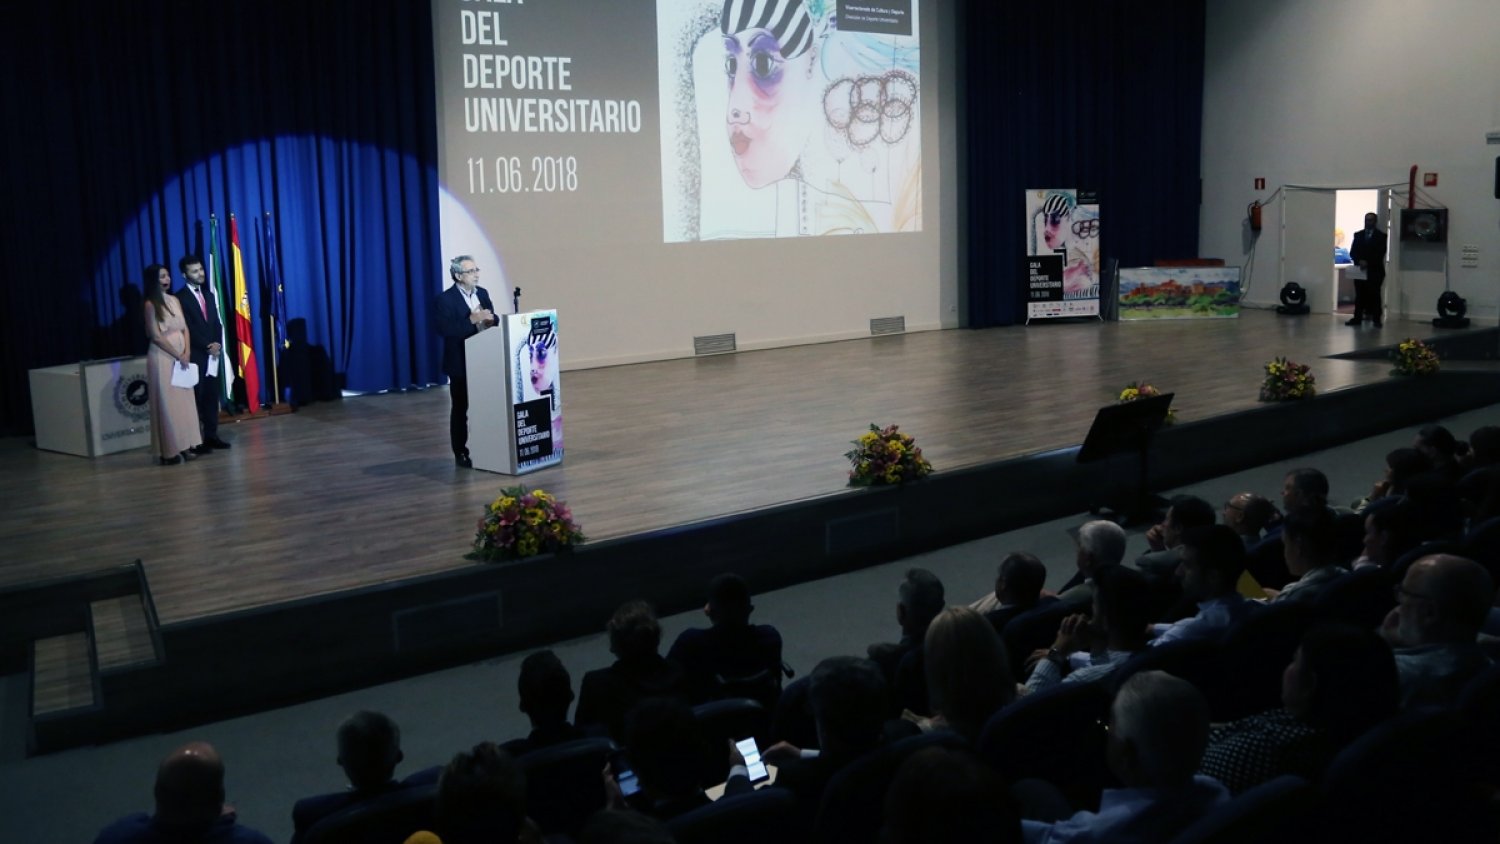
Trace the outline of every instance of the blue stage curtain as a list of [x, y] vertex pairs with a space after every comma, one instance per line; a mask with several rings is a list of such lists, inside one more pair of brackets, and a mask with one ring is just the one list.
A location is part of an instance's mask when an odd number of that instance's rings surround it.
[[1024, 321], [1025, 190], [1040, 188], [1075, 188], [1098, 190], [1101, 207], [1101, 271], [1115, 258], [1124, 266], [1148, 265], [1159, 258], [1196, 257], [1198, 240], [1205, 11], [1202, 0], [1167, 0], [1152, 3], [1094, 0], [1065, 3], [1002, 3], [989, 0], [966, 0], [961, 23], [964, 44], [959, 73], [966, 88], [963, 109], [967, 206], [967, 325], [980, 328]]
[[299, 387], [298, 400], [336, 396], [340, 388], [362, 391], [397, 389], [439, 381], [438, 344], [428, 326], [428, 307], [446, 272], [438, 249], [435, 109], [430, 8], [407, 0], [340, 0], [206, 3], [193, 0], [55, 1], [7, 4], [0, 16], [4, 68], [0, 99], [9, 123], [3, 134], [6, 188], [0, 196], [0, 328], [4, 333], [0, 425], [11, 432], [31, 429], [26, 369], [144, 351], [141, 272], [147, 263], [166, 263], [180, 287], [177, 258], [205, 244], [209, 214], [218, 214], [227, 248], [229, 213], [237, 214], [264, 394], [270, 402], [273, 379], [260, 225], [268, 211], [275, 224], [290, 335], [303, 345], [292, 353], [315, 372], [283, 373], [282, 388]]

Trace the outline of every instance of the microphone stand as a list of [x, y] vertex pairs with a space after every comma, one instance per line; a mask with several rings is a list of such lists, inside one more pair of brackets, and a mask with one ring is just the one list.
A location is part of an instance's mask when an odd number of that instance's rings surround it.
[[515, 287], [513, 293], [513, 313], [519, 314], [519, 305], [521, 294], [521, 287]]

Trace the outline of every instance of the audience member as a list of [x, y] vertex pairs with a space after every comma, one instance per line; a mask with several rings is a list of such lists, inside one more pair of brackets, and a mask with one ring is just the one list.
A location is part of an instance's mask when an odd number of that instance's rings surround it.
[[610, 667], [587, 672], [581, 681], [575, 720], [579, 728], [600, 725], [617, 741], [623, 741], [626, 715], [639, 701], [649, 697], [685, 697], [686, 687], [681, 667], [659, 655], [661, 629], [651, 606], [643, 601], [631, 601], [618, 608], [607, 625], [611, 652], [617, 659]]
[[1310, 601], [1330, 583], [1349, 572], [1337, 559], [1339, 540], [1335, 517], [1327, 507], [1305, 507], [1291, 511], [1284, 520], [1282, 536], [1285, 563], [1289, 572], [1296, 578], [1280, 590], [1266, 590], [1275, 601]]
[[1405, 499], [1413, 511], [1418, 531], [1424, 540], [1447, 540], [1460, 538], [1463, 534], [1465, 510], [1459, 494], [1459, 483], [1451, 473], [1440, 471], [1432, 471], [1413, 477], [1408, 481]]
[[1101, 571], [1095, 579], [1093, 623], [1080, 613], [1064, 620], [1057, 639], [1037, 663], [1026, 683], [1025, 690], [1029, 694], [1061, 683], [1088, 682], [1102, 679], [1130, 657], [1147, 646], [1147, 630], [1150, 620], [1151, 590], [1146, 578], [1140, 571], [1118, 565]]
[[1431, 471], [1432, 466], [1430, 460], [1421, 452], [1414, 448], [1402, 447], [1388, 452], [1385, 458], [1385, 470], [1381, 480], [1376, 483], [1366, 499], [1354, 503], [1354, 510], [1363, 513], [1374, 502], [1407, 494], [1407, 486], [1412, 478]]
[[791, 791], [797, 799], [799, 810], [810, 825], [828, 781], [847, 765], [880, 745], [883, 728], [891, 710], [886, 682], [878, 666], [870, 660], [853, 657], [832, 657], [819, 663], [810, 676], [809, 697], [817, 732], [819, 748], [803, 749], [781, 741], [763, 751], [763, 758], [778, 768], [775, 786]]
[[930, 747], [911, 755], [899, 767], [888, 789], [884, 806], [884, 823], [879, 840], [880, 844], [968, 844], [973, 841], [991, 844], [1010, 844], [1021, 841], [1019, 818], [1008, 792], [996, 773], [966, 752]]
[[[681, 700], [670, 698], [650, 698], [640, 702], [629, 713], [625, 748], [641, 790], [632, 802], [646, 813], [663, 822], [711, 803], [702, 789], [701, 784], [711, 749], [706, 745], [691, 708]], [[612, 796], [617, 792], [611, 779], [606, 782]]]
[[1441, 425], [1431, 424], [1420, 429], [1413, 442], [1413, 447], [1429, 460], [1433, 471], [1443, 474], [1455, 482], [1462, 470], [1459, 461], [1460, 455], [1465, 451], [1450, 431]]
[[1500, 426], [1482, 426], [1474, 431], [1469, 438], [1469, 451], [1466, 457], [1465, 468], [1470, 471], [1500, 464]]
[[95, 840], [95, 844], [239, 844], [270, 844], [270, 839], [261, 833], [239, 824], [234, 809], [224, 803], [224, 764], [217, 751], [207, 742], [192, 742], [175, 750], [165, 758], [158, 768], [154, 790], [155, 814], [140, 813], [127, 816], [103, 829]]
[[1372, 631], [1350, 626], [1329, 624], [1308, 631], [1282, 677], [1282, 707], [1214, 728], [1199, 772], [1221, 781], [1234, 795], [1284, 774], [1295, 774], [1316, 782], [1328, 763], [1341, 748], [1396, 712], [1399, 686], [1391, 647]]
[[408, 838], [406, 844], [490, 844], [513, 841], [522, 844], [541, 844], [543, 838], [538, 828], [526, 817], [525, 806], [526, 787], [524, 771], [514, 758], [491, 742], [483, 742], [470, 751], [457, 753], [443, 770], [439, 782], [436, 813], [441, 838], [431, 832], [419, 832]]
[[930, 625], [925, 638], [925, 668], [928, 694], [934, 714], [926, 726], [948, 728], [974, 741], [990, 716], [1016, 697], [1016, 685], [1000, 637], [982, 615], [966, 607], [951, 607], [944, 610]]
[[527, 737], [510, 740], [501, 745], [501, 749], [517, 759], [533, 751], [585, 737], [584, 730], [568, 722], [568, 710], [574, 699], [569, 672], [552, 650], [541, 650], [529, 655], [522, 663], [518, 680], [518, 709], [529, 717], [532, 729]]
[[1170, 839], [1228, 797], [1228, 791], [1214, 779], [1197, 774], [1209, 735], [1209, 709], [1203, 697], [1189, 682], [1160, 671], [1144, 671], [1133, 676], [1122, 685], [1111, 708], [1107, 759], [1123, 787], [1104, 790], [1098, 812], [1082, 811], [1065, 820], [1047, 824], [1023, 820], [1023, 835], [1026, 842], [1162, 842]]
[[347, 790], [299, 800], [293, 807], [294, 834], [291, 842], [297, 844], [309, 829], [324, 818], [362, 802], [412, 785], [436, 782], [436, 771], [420, 772], [402, 783], [394, 779], [395, 768], [404, 758], [401, 750], [399, 727], [387, 716], [379, 712], [359, 711], [347, 718], [339, 727], [337, 733], [338, 763], [350, 783]]
[[1154, 581], [1171, 581], [1181, 560], [1180, 547], [1182, 531], [1189, 528], [1209, 526], [1215, 524], [1215, 515], [1210, 504], [1201, 498], [1188, 495], [1180, 495], [1173, 498], [1163, 521], [1146, 531], [1146, 539], [1150, 550], [1136, 559], [1135, 566]]
[[930, 715], [922, 647], [929, 623], [945, 608], [944, 584], [931, 572], [917, 567], [907, 571], [899, 588], [896, 616], [902, 635], [899, 643], [870, 645], [867, 654], [881, 669], [899, 707], [921, 715]]
[[1363, 550], [1361, 555], [1353, 564], [1354, 569], [1376, 566], [1388, 568], [1408, 552], [1420, 545], [1422, 541], [1412, 506], [1402, 497], [1382, 499], [1380, 506], [1373, 505], [1367, 509]]
[[1263, 532], [1275, 514], [1275, 508], [1268, 499], [1252, 492], [1243, 492], [1233, 495], [1225, 504], [1222, 511], [1222, 523], [1234, 530], [1248, 548], [1263, 539]]
[[1430, 705], [1445, 706], [1453, 704], [1467, 682], [1492, 663], [1476, 642], [1496, 592], [1490, 576], [1477, 562], [1453, 555], [1431, 555], [1418, 560], [1408, 568], [1396, 591], [1397, 604], [1383, 621], [1381, 633], [1395, 650], [1395, 661], [1401, 684], [1401, 706], [1407, 708]]
[[683, 631], [669, 650], [668, 658], [682, 666], [691, 698], [698, 703], [727, 696], [754, 698], [770, 709], [781, 692], [783, 638], [773, 626], [751, 625], [749, 619], [754, 609], [747, 583], [737, 574], [721, 574], [713, 579], [704, 612], [712, 624], [708, 629], [694, 628]]
[[1035, 555], [1023, 552], [1011, 552], [1002, 560], [998, 569], [990, 609], [984, 610], [977, 606], [970, 607], [982, 612], [998, 634], [1002, 633], [1006, 624], [1015, 617], [1037, 606], [1042, 600], [1041, 593], [1046, 577], [1046, 567]]
[[1282, 512], [1287, 513], [1298, 508], [1328, 506], [1329, 484], [1326, 476], [1319, 470], [1312, 468], [1300, 468], [1291, 471], [1285, 476], [1282, 491]]
[[1245, 599], [1236, 588], [1245, 568], [1246, 551], [1238, 536], [1223, 524], [1185, 530], [1182, 537], [1182, 561], [1178, 571], [1184, 594], [1198, 603], [1198, 614], [1174, 623], [1154, 625], [1152, 646], [1172, 641], [1219, 638], [1234, 624], [1263, 605]]
[[1083, 524], [1078, 530], [1076, 536], [1077, 547], [1076, 556], [1077, 573], [1058, 598], [1073, 611], [1085, 611], [1092, 603], [1092, 579], [1097, 572], [1107, 566], [1119, 565], [1124, 557], [1126, 546], [1126, 536], [1123, 529], [1114, 522], [1106, 520], [1095, 520]]

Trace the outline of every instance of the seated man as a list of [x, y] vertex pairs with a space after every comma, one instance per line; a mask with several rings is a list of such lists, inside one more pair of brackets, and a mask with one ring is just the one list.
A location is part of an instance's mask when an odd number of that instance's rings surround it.
[[1145, 671], [1132, 676], [1121, 688], [1111, 708], [1107, 757], [1110, 768], [1124, 787], [1104, 790], [1098, 812], [1083, 811], [1053, 824], [1022, 820], [1023, 837], [1026, 842], [1160, 842], [1169, 840], [1228, 797], [1227, 789], [1210, 777], [1196, 775], [1209, 737], [1209, 709], [1203, 697], [1189, 682], [1160, 671]]
[[1154, 526], [1147, 532], [1146, 539], [1150, 550], [1136, 559], [1135, 566], [1154, 581], [1168, 581], [1174, 576], [1181, 558], [1180, 549], [1182, 531], [1190, 528], [1207, 526], [1215, 524], [1215, 514], [1207, 501], [1195, 496], [1181, 495], [1174, 497], [1162, 523]]
[[1265, 589], [1274, 601], [1310, 601], [1330, 583], [1349, 572], [1337, 559], [1339, 539], [1335, 517], [1327, 507], [1308, 507], [1295, 510], [1288, 514], [1283, 523], [1282, 539], [1284, 558], [1289, 573], [1297, 578], [1279, 590]]
[[617, 659], [611, 666], [586, 673], [582, 679], [574, 723], [583, 728], [600, 724], [616, 742], [624, 741], [625, 715], [640, 701], [649, 697], [677, 697], [686, 699], [686, 685], [681, 667], [659, 655], [661, 629], [652, 607], [644, 601], [630, 601], [618, 608], [607, 625], [611, 651]]
[[[642, 701], [629, 712], [626, 742], [626, 754], [638, 780], [640, 792], [630, 800], [644, 812], [664, 822], [684, 813], [709, 805], [710, 801], [700, 785], [710, 750], [706, 747], [692, 709], [680, 700], [668, 698], [650, 698]], [[614, 790], [609, 790], [612, 802], [619, 806]], [[738, 788], [726, 788], [726, 792], [739, 792]]]
[[1234, 530], [1241, 538], [1247, 549], [1263, 539], [1263, 532], [1273, 517], [1275, 509], [1269, 500], [1253, 492], [1242, 492], [1234, 495], [1225, 503], [1222, 513], [1222, 523]]
[[1066, 682], [1087, 682], [1102, 679], [1130, 657], [1146, 648], [1147, 630], [1150, 621], [1151, 591], [1145, 575], [1131, 568], [1116, 566], [1103, 569], [1095, 578], [1093, 622], [1080, 614], [1065, 618], [1056, 641], [1037, 664], [1025, 685], [1025, 693], [1032, 693]]
[[1046, 568], [1036, 556], [1024, 552], [1012, 552], [1002, 560], [998, 569], [993, 596], [993, 608], [983, 613], [998, 634], [1002, 634], [1005, 626], [1010, 620], [1038, 605], [1046, 574]]
[[261, 833], [239, 824], [234, 809], [224, 803], [224, 765], [217, 751], [207, 742], [193, 742], [174, 751], [159, 765], [154, 790], [156, 809], [154, 815], [132, 814], [103, 829], [95, 840], [95, 844], [156, 844], [160, 842], [219, 844], [270, 844], [270, 839]]
[[425, 831], [416, 833], [407, 839], [408, 844], [462, 844], [466, 842], [493, 841], [517, 842], [521, 844], [541, 844], [543, 839], [539, 829], [525, 814], [526, 787], [524, 771], [514, 758], [491, 742], [482, 742], [470, 751], [456, 754], [442, 772], [439, 782], [436, 810], [437, 826], [442, 838]]
[[1007, 844], [1020, 841], [1020, 825], [1014, 804], [1005, 785], [994, 771], [967, 752], [930, 747], [911, 755], [899, 767], [892, 780], [884, 807], [884, 824], [880, 839], [883, 844], [926, 844], [930, 842], [986, 842], [990, 844]]
[[1096, 520], [1085, 523], [1078, 529], [1076, 538], [1077, 546], [1076, 557], [1077, 573], [1059, 596], [1059, 600], [1070, 607], [1070, 611], [1084, 612], [1092, 605], [1092, 577], [1106, 566], [1119, 565], [1123, 559], [1126, 547], [1126, 536], [1123, 529], [1115, 522], [1104, 520]]
[[792, 791], [806, 823], [810, 825], [828, 781], [848, 764], [876, 748], [880, 743], [885, 722], [892, 714], [885, 681], [878, 667], [870, 660], [851, 657], [834, 657], [821, 661], [811, 673], [809, 695], [819, 746], [816, 750], [805, 750], [782, 741], [769, 747], [763, 753], [764, 760], [778, 768], [775, 786]]
[[1238, 591], [1238, 582], [1245, 569], [1246, 551], [1238, 536], [1227, 526], [1215, 525], [1185, 530], [1182, 537], [1182, 559], [1178, 573], [1184, 594], [1198, 603], [1198, 614], [1174, 623], [1153, 625], [1152, 646], [1174, 641], [1219, 638], [1235, 623], [1264, 605], [1245, 599]]
[[1469, 680], [1492, 664], [1476, 642], [1494, 596], [1494, 585], [1487, 571], [1475, 561], [1451, 555], [1434, 555], [1421, 558], [1408, 568], [1401, 584], [1396, 589], [1397, 603], [1384, 620], [1380, 633], [1393, 647], [1401, 688], [1401, 707], [1452, 706]]
[[921, 715], [931, 715], [927, 697], [923, 645], [928, 627], [933, 619], [945, 608], [944, 585], [933, 573], [924, 569], [914, 568], [907, 571], [898, 591], [896, 617], [902, 636], [898, 643], [885, 643], [870, 645], [867, 650], [868, 657], [880, 667], [899, 707]]
[[683, 631], [671, 647], [667, 658], [682, 666], [692, 701], [703, 702], [725, 697], [748, 697], [758, 700], [770, 710], [780, 693], [782, 672], [782, 638], [774, 626], [752, 625], [749, 620], [754, 609], [747, 583], [737, 574], [721, 574], [711, 581], [709, 599], [703, 610], [712, 623], [708, 629], [694, 628]]
[[345, 720], [337, 730], [338, 762], [349, 782], [349, 790], [301, 799], [293, 807], [294, 834], [292, 840], [294, 844], [300, 841], [307, 831], [324, 818], [362, 802], [411, 785], [436, 782], [436, 770], [415, 774], [405, 782], [396, 781], [393, 775], [396, 767], [404, 758], [400, 745], [400, 729], [388, 716], [377, 712], [359, 711]]
[[523, 661], [518, 679], [518, 704], [520, 711], [528, 716], [533, 729], [527, 737], [510, 740], [501, 745], [502, 749], [517, 759], [533, 751], [585, 737], [585, 733], [567, 720], [568, 710], [574, 699], [570, 676], [566, 668], [551, 650], [542, 650], [531, 654]]

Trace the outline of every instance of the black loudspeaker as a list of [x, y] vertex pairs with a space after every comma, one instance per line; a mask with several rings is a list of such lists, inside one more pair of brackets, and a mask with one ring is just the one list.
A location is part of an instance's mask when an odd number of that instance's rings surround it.
[[1401, 240], [1431, 243], [1445, 243], [1448, 229], [1448, 209], [1408, 209], [1401, 209]]

